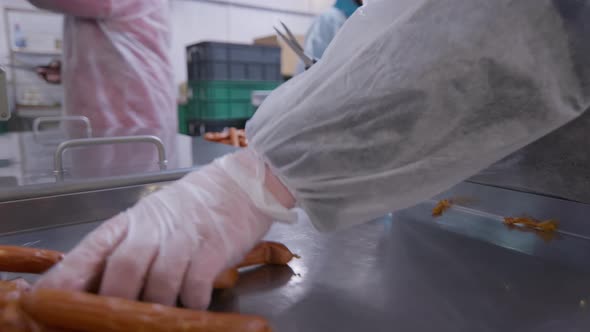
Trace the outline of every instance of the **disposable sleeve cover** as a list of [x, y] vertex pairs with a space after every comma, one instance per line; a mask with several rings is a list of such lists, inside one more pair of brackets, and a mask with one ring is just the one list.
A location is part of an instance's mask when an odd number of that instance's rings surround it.
[[588, 106], [588, 42], [588, 6], [586, 1], [513, 0], [422, 0], [401, 6], [394, 1], [372, 0], [361, 8], [348, 20], [321, 60], [308, 71], [285, 84], [270, 96], [249, 123], [247, 130], [251, 145], [267, 162], [292, 193], [318, 229], [329, 230], [364, 222], [391, 211], [408, 207], [441, 192], [579, 116]]

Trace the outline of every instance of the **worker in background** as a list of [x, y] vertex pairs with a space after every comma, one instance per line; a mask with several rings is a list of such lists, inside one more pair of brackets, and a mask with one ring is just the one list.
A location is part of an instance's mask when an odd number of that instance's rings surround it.
[[226, 156], [145, 198], [86, 237], [58, 266], [42, 277], [36, 287], [56, 287], [78, 290], [93, 289], [100, 280], [99, 293], [174, 305], [178, 296], [184, 305], [194, 308], [205, 308], [210, 300], [212, 280], [223, 270], [234, 265], [261, 239], [275, 221], [295, 222], [294, 206], [301, 206], [317, 229], [327, 231], [348, 227], [416, 204], [442, 192], [581, 115], [590, 105], [590, 1], [568, 0], [418, 0], [401, 9], [396, 1], [371, 1], [349, 19], [321, 60], [303, 75], [294, 78], [271, 94], [246, 127], [251, 147]]
[[[346, 21], [362, 4], [363, 0], [337, 0], [333, 7], [329, 9], [314, 20], [305, 37], [304, 48], [306, 55], [319, 60], [323, 55], [326, 49]], [[297, 72], [300, 73], [306, 69], [304, 65], [301, 61], [297, 67]]]
[[65, 91], [65, 114], [70, 115], [82, 115], [89, 118], [94, 129], [131, 128], [177, 128], [176, 98], [171, 61], [169, 56], [170, 42], [170, 34], [169, 9], [167, 0], [29, 0], [33, 5], [65, 15], [64, 32], [64, 53], [61, 62], [57, 61], [48, 66], [37, 69], [39, 74], [50, 83], [62, 83]]

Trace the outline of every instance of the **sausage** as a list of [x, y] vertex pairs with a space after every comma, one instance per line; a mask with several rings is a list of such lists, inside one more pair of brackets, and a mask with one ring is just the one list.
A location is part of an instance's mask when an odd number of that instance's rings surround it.
[[541, 221], [528, 217], [504, 217], [504, 224], [509, 226], [520, 225], [527, 228], [543, 232], [553, 232], [557, 230], [558, 226], [558, 222], [554, 220]]
[[235, 269], [229, 269], [223, 272], [219, 275], [217, 277], [214, 281], [213, 288], [216, 289], [229, 289], [234, 287], [237, 283], [239, 277], [239, 273], [237, 269], [233, 268]]
[[254, 268], [244, 271], [240, 275], [240, 281], [239, 288], [234, 293], [240, 296], [250, 294], [259, 294], [263, 292], [279, 288], [290, 282], [295, 273], [289, 265], [261, 265]]
[[237, 269], [250, 266], [267, 264], [272, 265], [286, 265], [294, 258], [300, 258], [299, 256], [294, 254], [283, 244], [275, 242], [263, 241], [256, 245], [237, 266], [236, 269], [230, 269], [223, 272], [218, 276], [214, 282], [214, 289], [228, 289], [236, 286], [239, 276]]
[[300, 258], [299, 256], [294, 254], [283, 244], [275, 242], [261, 242], [253, 248], [246, 256], [241, 263], [237, 266], [238, 268], [256, 265], [265, 264], [284, 265], [290, 262], [294, 258]]
[[17, 300], [22, 292], [19, 288], [16, 283], [14, 283], [7, 281], [2, 281], [0, 284], [0, 308], [3, 308]]
[[225, 139], [228, 139], [230, 136], [228, 132], [209, 132], [204, 134], [204, 139], [209, 141], [218, 142]]
[[240, 136], [239, 139], [239, 143], [241, 147], [246, 147], [248, 146], [248, 142], [245, 136]]
[[229, 133], [230, 137], [231, 145], [235, 147], [240, 147], [240, 144], [238, 134], [236, 128], [233, 128], [233, 127], [229, 129]]
[[8, 303], [3, 304], [0, 308], [0, 330], [8, 332], [27, 332], [38, 331], [38, 329], [34, 329], [35, 323], [28, 317], [23, 313], [18, 304], [18, 301], [15, 300]]
[[[42, 273], [49, 269], [63, 258], [64, 254], [60, 252], [48, 250], [23, 247], [0, 246], [0, 271], [20, 273]], [[285, 265], [294, 258], [299, 256], [293, 254], [287, 247], [282, 244], [274, 242], [261, 242], [251, 250], [251, 251], [239, 265], [235, 268], [224, 271], [215, 279], [213, 287], [216, 289], [224, 289], [233, 288], [236, 284], [239, 277], [238, 268], [263, 264], [270, 264]], [[3, 287], [13, 287], [14, 283], [0, 283], [0, 291], [4, 289]], [[27, 289], [29, 286], [25, 283], [23, 287], [21, 282], [21, 289]]]
[[446, 210], [450, 209], [453, 203], [453, 201], [446, 199], [439, 201], [432, 211], [432, 215], [433, 217], [437, 217], [442, 216], [442, 215]]
[[215, 133], [215, 140], [218, 141], [222, 140], [229, 139], [229, 132], [225, 131], [223, 132]]
[[215, 133], [210, 132], [206, 132], [208, 133], [205, 133], [203, 137], [204, 137], [204, 139], [209, 141], [213, 141], [217, 138], [216, 137]]
[[232, 145], [231, 139], [227, 138], [229, 139], [223, 139], [218, 141], [218, 143], [229, 145]]
[[0, 331], [13, 332], [47, 332], [48, 330], [38, 324], [21, 310], [19, 301], [23, 292], [29, 289], [28, 283], [22, 279], [18, 279], [13, 281], [0, 281]]
[[21, 278], [13, 280], [10, 281], [0, 280], [0, 293], [4, 293], [14, 291], [23, 291], [30, 290], [31, 287], [27, 281]]
[[20, 302], [23, 311], [42, 325], [58, 329], [71, 330], [82, 332], [121, 332], [125, 331], [176, 332], [266, 332], [271, 330], [266, 320], [256, 316], [220, 313], [203, 312], [132, 301], [116, 298], [99, 296], [90, 294], [46, 289], [39, 289], [32, 292], [27, 292], [22, 294]]
[[40, 274], [46, 271], [63, 259], [63, 253], [55, 251], [25, 247], [9, 246], [0, 246], [0, 271], [18, 273], [27, 273]]

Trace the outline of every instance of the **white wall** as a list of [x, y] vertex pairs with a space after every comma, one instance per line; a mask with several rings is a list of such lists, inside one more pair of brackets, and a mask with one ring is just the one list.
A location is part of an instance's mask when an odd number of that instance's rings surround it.
[[266, 0], [231, 0], [227, 2], [238, 4], [243, 4], [257, 6], [263, 6], [269, 8], [283, 10], [306, 12], [317, 12], [327, 5], [329, 5], [335, 1], [331, 0]]

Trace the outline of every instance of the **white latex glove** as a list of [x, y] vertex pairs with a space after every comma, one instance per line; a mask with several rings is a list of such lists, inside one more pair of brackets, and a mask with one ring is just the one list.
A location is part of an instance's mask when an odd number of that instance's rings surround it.
[[270, 227], [273, 218], [288, 221], [293, 221], [296, 215], [283, 206], [293, 204], [291, 196], [267, 170], [263, 162], [248, 149], [222, 158], [151, 195], [143, 199], [134, 207], [108, 221], [88, 236], [58, 265], [39, 280], [35, 287], [86, 290], [94, 288], [100, 283], [99, 294], [130, 299], [141, 299], [166, 305], [174, 305], [178, 297], [185, 306], [193, 308], [205, 308], [210, 300], [213, 280], [222, 271], [238, 263], [249, 250], [260, 240]]

